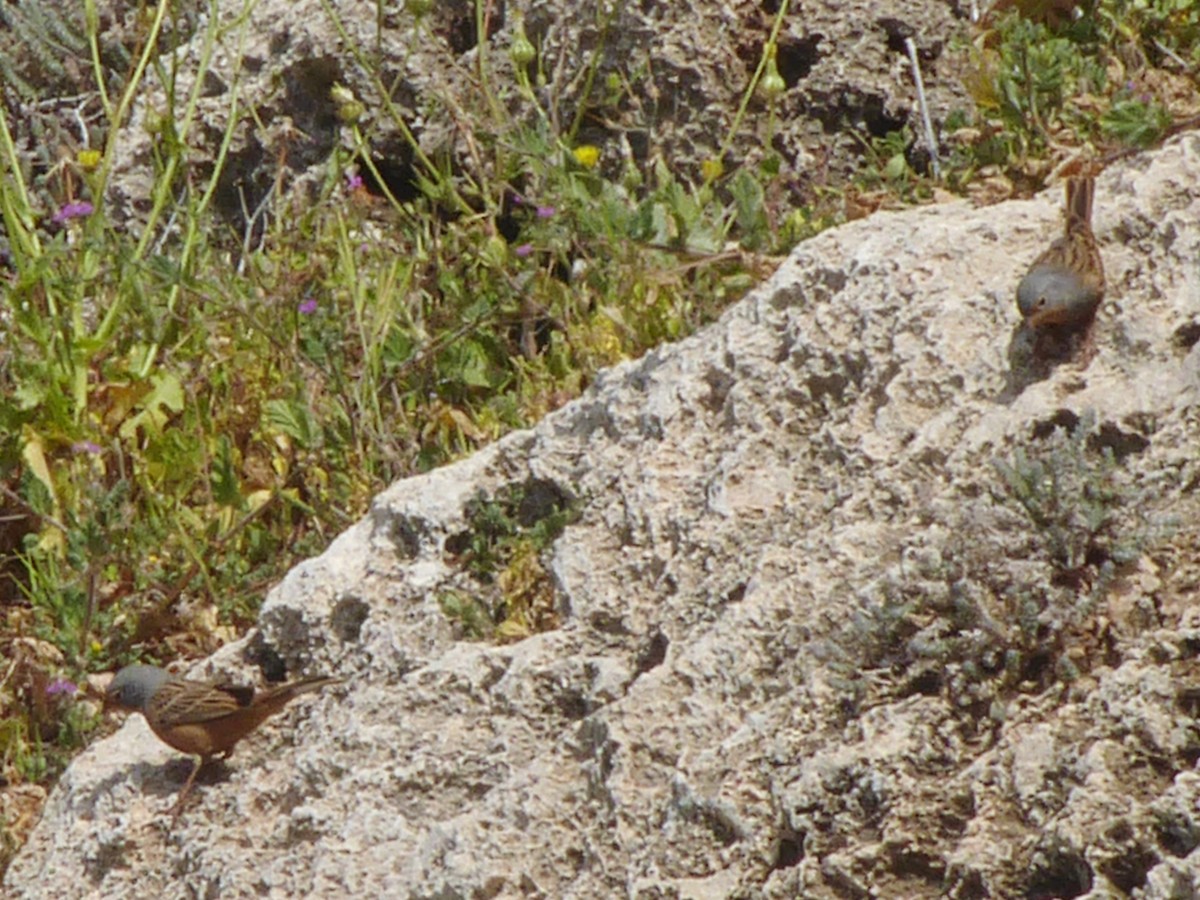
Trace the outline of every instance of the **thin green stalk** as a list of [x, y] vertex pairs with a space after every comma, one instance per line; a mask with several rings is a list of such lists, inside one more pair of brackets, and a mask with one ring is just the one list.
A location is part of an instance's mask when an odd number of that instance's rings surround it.
[[573, 144], [581, 126], [584, 118], [590, 111], [589, 102], [595, 78], [601, 62], [602, 49], [605, 45], [608, 31], [620, 6], [619, 2], [611, 2], [602, 23], [601, 35], [590, 61], [581, 94], [582, 99], [579, 103], [573, 120], [565, 138], [569, 144]]
[[[207, 186], [198, 203], [189, 211], [178, 267], [179, 277], [168, 291], [166, 306], [168, 313], [174, 313], [182, 287], [181, 280], [190, 269], [193, 257], [201, 241], [201, 228], [219, 184], [238, 121], [241, 64], [250, 15], [257, 0], [246, 0], [239, 15], [231, 27], [240, 27], [238, 43], [234, 56], [236, 62], [230, 79], [228, 123]], [[203, 76], [210, 64], [217, 40], [215, 31], [210, 30], [201, 64], [192, 86], [181, 130], [179, 146], [186, 146], [185, 138], [192, 125], [202, 88]], [[153, 230], [152, 226], [165, 205], [174, 170], [182, 155], [176, 153], [168, 165], [168, 174], [160, 179], [161, 188], [156, 193], [156, 202], [149, 221], [134, 252], [134, 261], [143, 257]], [[161, 346], [157, 340], [144, 357], [137, 373], [142, 379], [148, 375], [157, 359]], [[100, 331], [105, 338], [115, 325], [115, 318], [107, 315]], [[212, 0], [210, 7], [211, 22], [217, 22], [219, 11], [217, 0]]]
[[[155, 55], [158, 39], [170, 0], [159, 0], [147, 37], [131, 77], [123, 92], [116, 112], [109, 117], [109, 129], [103, 159], [96, 173], [95, 189], [97, 199], [104, 196], [116, 154], [116, 150], [122, 125], [138, 93], [147, 67]], [[102, 224], [102, 217], [94, 216], [89, 221], [89, 236], [97, 236]]]
[[99, 15], [95, 0], [84, 0], [85, 18], [90, 55], [97, 90], [100, 96], [103, 107], [106, 112], [110, 111], [111, 105], [105, 81], [98, 40], [99, 30]]
[[488, 57], [489, 53], [489, 44], [487, 34], [487, 13], [491, 5], [491, 0], [475, 0], [474, 6], [476, 35], [476, 51], [477, 73], [481, 90], [491, 111], [494, 121], [498, 124], [504, 121], [506, 117], [490, 86]]
[[[171, 193], [178, 167], [182, 164], [188, 136], [192, 129], [204, 87], [204, 77], [209, 70], [223, 30], [220, 25], [220, 8], [217, 0], [209, 0], [209, 26], [202, 55], [192, 83], [179, 127], [176, 151], [171, 154], [163, 173], [157, 178], [153, 204], [142, 234], [133, 255], [134, 261], [142, 259], [149, 244], [157, 235], [156, 225], [164, 210], [173, 200]], [[228, 28], [240, 28], [238, 43], [233, 56], [235, 63], [230, 77], [228, 122], [204, 199], [196, 214], [204, 213], [215, 190], [238, 121], [237, 116], [240, 97], [238, 89], [245, 41], [250, 16], [258, 0], [245, 0], [241, 11]]]
[[[446, 178], [423, 150], [391, 98], [391, 93], [383, 84], [378, 73], [378, 67], [371, 65], [355, 42], [350, 37], [330, 0], [321, 0], [321, 4], [343, 43], [363, 72], [367, 74], [384, 108], [425, 172], [425, 176], [436, 186], [441, 196], [452, 201], [457, 211], [468, 215], [475, 212], [461, 196], [450, 180]], [[360, 156], [382, 188], [383, 183], [370, 160], [370, 152], [364, 152]], [[404, 212], [398, 200], [384, 187], [388, 200], [397, 211]], [[356, 127], [356, 149], [366, 148], [367, 144]]]
[[7, 173], [6, 184], [0, 187], [0, 212], [3, 216], [6, 232], [17, 256], [18, 269], [23, 270], [42, 255], [42, 248], [34, 225], [32, 207], [21, 169], [20, 160], [8, 126], [4, 104], [0, 103], [0, 141], [3, 151], [4, 168]]
[[769, 37], [754, 74], [743, 96], [720, 151], [719, 158], [723, 160], [729, 151], [748, 109], [749, 102], [754, 95], [769, 60], [771, 49], [777, 45], [778, 36], [787, 13], [790, 0], [782, 0], [775, 17]]

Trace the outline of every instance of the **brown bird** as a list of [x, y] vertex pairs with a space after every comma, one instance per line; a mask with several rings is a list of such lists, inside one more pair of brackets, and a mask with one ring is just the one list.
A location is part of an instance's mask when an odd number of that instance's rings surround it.
[[199, 757], [177, 800], [175, 811], [176, 817], [200, 769], [214, 756], [228, 757], [237, 743], [271, 716], [280, 711], [295, 697], [341, 681], [332, 677], [307, 678], [256, 693], [253, 687], [187, 680], [154, 666], [134, 664], [120, 670], [105, 691], [105, 708], [114, 707], [142, 713], [150, 727], [159, 738], [174, 749]]
[[1066, 223], [1064, 235], [1053, 242], [1034, 262], [1018, 286], [1017, 302], [1020, 313], [1027, 324], [1035, 330], [1051, 326], [1066, 326], [1067, 330], [1082, 329], [1091, 323], [1104, 296], [1106, 284], [1102, 260], [1091, 226], [1094, 185], [1094, 177], [1073, 177], [1068, 179], [1066, 187]]

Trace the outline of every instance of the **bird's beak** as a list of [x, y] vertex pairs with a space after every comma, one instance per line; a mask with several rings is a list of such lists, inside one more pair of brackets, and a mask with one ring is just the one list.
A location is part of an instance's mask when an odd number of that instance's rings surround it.
[[120, 701], [120, 693], [113, 691], [105, 691], [102, 696], [102, 712], [106, 714], [115, 711], [120, 711], [127, 712], [131, 710]]
[[107, 713], [113, 710], [123, 708], [119, 702], [119, 693], [111, 689], [112, 676], [105, 679], [101, 676], [88, 684], [88, 694], [95, 700], [99, 700], [102, 705], [102, 713]]

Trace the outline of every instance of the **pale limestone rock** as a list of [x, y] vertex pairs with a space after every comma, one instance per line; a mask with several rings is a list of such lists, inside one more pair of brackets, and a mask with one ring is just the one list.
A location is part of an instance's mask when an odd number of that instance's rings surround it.
[[[79, 756], [53, 792], [41, 823], [5, 877], [7, 897], [361, 896], [736, 897], [1193, 897], [1200, 891], [1200, 732], [1184, 689], [1200, 682], [1195, 604], [1200, 403], [1200, 135], [1189, 134], [1104, 172], [1097, 186], [1097, 231], [1112, 287], [1097, 321], [1095, 357], [1035, 381], [1010, 370], [1017, 280], [1059, 226], [1060, 191], [979, 210], [963, 202], [870, 217], [803, 243], [770, 281], [700, 334], [603, 373], [581, 399], [460, 463], [393, 485], [325, 554], [296, 568], [268, 598], [258, 633], [220, 653], [210, 666], [252, 672], [245, 659], [282, 661], [291, 673], [338, 672], [348, 684], [296, 702], [237, 750], [224, 778], [204, 777], [174, 832], [165, 833], [166, 812], [186, 770], [138, 719]], [[1078, 675], [988, 694], [958, 660], [937, 662], [948, 619], [919, 610], [901, 645], [856, 643], [854, 619], [891, 596], [989, 604], [1007, 583], [1056, 591], [1042, 533], [1009, 502], [992, 460], [1044, 445], [1049, 428], [1087, 413], [1150, 517], [1174, 511], [1181, 521], [1134, 564], [1117, 568], [1072, 648]], [[440, 589], [471, 586], [444, 546], [469, 526], [463, 506], [478, 492], [537, 480], [579, 499], [580, 518], [556, 542], [549, 564], [561, 594], [562, 627], [506, 647], [460, 642], [436, 603]]]

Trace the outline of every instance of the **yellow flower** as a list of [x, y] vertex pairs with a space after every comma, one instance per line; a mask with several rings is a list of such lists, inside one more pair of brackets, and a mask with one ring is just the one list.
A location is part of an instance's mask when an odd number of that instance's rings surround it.
[[599, 148], [593, 145], [582, 145], [574, 149], [573, 154], [576, 161], [585, 168], [589, 169], [594, 168], [599, 159], [600, 153]]
[[88, 149], [84, 150], [80, 150], [77, 155], [77, 160], [80, 166], [86, 170], [90, 170], [96, 168], [99, 164], [102, 158], [101, 151], [93, 149]]
[[701, 165], [701, 172], [705, 182], [712, 182], [721, 177], [724, 173], [724, 169], [722, 161], [716, 158], [711, 158], [703, 161]]

